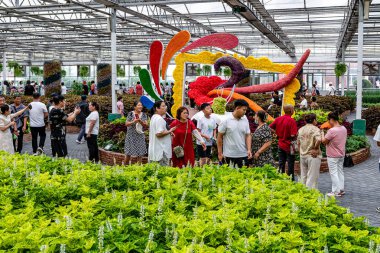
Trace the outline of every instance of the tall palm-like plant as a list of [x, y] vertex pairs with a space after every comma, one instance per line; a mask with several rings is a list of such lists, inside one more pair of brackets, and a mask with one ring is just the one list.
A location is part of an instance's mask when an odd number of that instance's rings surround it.
[[133, 72], [135, 76], [138, 76], [141, 69], [142, 69], [141, 66], [134, 66], [133, 68]]
[[21, 77], [23, 75], [23, 71], [22, 66], [20, 66], [17, 62], [13, 61], [9, 61], [11, 62], [8, 62], [8, 67], [11, 69], [13, 69], [14, 75], [14, 82], [16, 79], [16, 77]]
[[30, 68], [30, 72], [34, 75], [37, 76], [37, 82], [39, 81], [38, 78], [39, 77], [43, 75], [43, 69], [37, 66], [33, 66]]
[[209, 65], [205, 65], [202, 67], [203, 73], [205, 76], [210, 76], [211, 74], [211, 66]]
[[125, 77], [125, 68], [121, 65], [117, 65], [117, 76], [120, 77]]

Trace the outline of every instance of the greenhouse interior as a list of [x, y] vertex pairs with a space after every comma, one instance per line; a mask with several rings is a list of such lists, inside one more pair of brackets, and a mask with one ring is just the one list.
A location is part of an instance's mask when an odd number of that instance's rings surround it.
[[380, 0], [52, 0], [0, 0], [0, 252], [218, 252], [324, 252], [380, 253]]

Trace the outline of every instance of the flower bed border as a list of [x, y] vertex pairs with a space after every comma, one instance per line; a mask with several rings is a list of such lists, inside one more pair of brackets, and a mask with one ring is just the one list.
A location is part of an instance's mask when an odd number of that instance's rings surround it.
[[[126, 157], [125, 154], [111, 151], [108, 151], [101, 148], [99, 148], [99, 158], [102, 164], [109, 165], [122, 165], [125, 160]], [[148, 163], [148, 159], [147, 157], [143, 157], [142, 160], [142, 164], [144, 164]], [[132, 163], [134, 162], [132, 158]]]
[[[354, 165], [355, 165], [359, 164], [365, 161], [371, 156], [370, 147], [366, 147], [368, 148], [359, 149], [359, 150], [349, 154], [351, 155]], [[327, 161], [327, 158], [322, 158], [320, 170], [321, 173], [328, 172], [329, 172]], [[299, 161], [296, 161], [295, 164], [295, 174], [300, 174], [300, 166]]]

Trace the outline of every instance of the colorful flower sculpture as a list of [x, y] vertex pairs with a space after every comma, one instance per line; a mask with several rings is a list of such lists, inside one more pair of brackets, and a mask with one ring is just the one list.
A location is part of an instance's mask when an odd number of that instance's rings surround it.
[[[232, 71], [232, 75], [230, 79], [226, 81], [217, 76], [207, 77], [200, 77], [190, 85], [188, 95], [199, 105], [206, 102], [213, 103], [214, 98], [219, 97], [238, 99], [243, 99], [247, 101], [251, 109], [255, 111], [263, 109], [251, 100], [239, 94], [258, 93], [276, 91], [284, 88], [283, 104], [294, 104], [295, 93], [300, 89], [300, 83], [296, 78], [310, 54], [310, 50], [307, 50], [296, 65], [290, 64], [281, 64], [273, 63], [267, 58], [242, 57], [236, 54], [230, 55], [219, 52], [215, 54], [207, 51], [204, 51], [198, 54], [190, 54], [185, 52], [201, 47], [217, 47], [225, 50], [235, 48], [238, 44], [238, 38], [232, 34], [220, 33], [209, 35], [199, 39], [184, 48], [175, 58], [176, 67], [173, 73], [175, 82], [173, 88], [173, 95], [174, 104], [172, 107], [172, 114], [174, 115], [176, 111], [184, 102], [184, 70], [186, 63], [213, 64], [216, 71], [222, 66], [228, 66]], [[181, 31], [174, 36], [170, 41], [165, 51], [162, 43], [158, 41], [154, 41], [150, 48], [150, 63], [151, 73], [145, 69], [141, 70], [139, 74], [141, 83], [149, 96], [143, 96], [141, 100], [145, 106], [150, 107], [154, 101], [162, 99], [162, 89], [159, 83], [160, 72], [161, 78], [165, 79], [167, 68], [173, 56], [183, 47], [187, 44], [190, 39], [190, 34], [186, 31]], [[284, 78], [272, 83], [230, 89], [241, 80], [247, 69], [252, 69], [287, 74]], [[153, 76], [154, 86], [151, 80], [151, 74]], [[270, 116], [267, 120], [274, 120]]]

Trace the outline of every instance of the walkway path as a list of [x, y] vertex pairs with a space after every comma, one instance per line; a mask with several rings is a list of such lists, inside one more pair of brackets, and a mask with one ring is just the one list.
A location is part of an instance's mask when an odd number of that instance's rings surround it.
[[[380, 177], [378, 161], [380, 156], [380, 150], [370, 136], [369, 137], [372, 146], [371, 149], [371, 157], [365, 162], [350, 168], [344, 168], [345, 176], [346, 195], [343, 197], [338, 199], [338, 201], [342, 206], [349, 207], [354, 214], [358, 216], [366, 216], [372, 225], [376, 226], [380, 226], [380, 213], [376, 213], [376, 207], [380, 206]], [[79, 145], [75, 142], [77, 134], [67, 134], [67, 141], [69, 157], [78, 159], [84, 162], [88, 157], [88, 150], [86, 144], [81, 144]], [[322, 193], [326, 193], [331, 191], [331, 181], [329, 173], [324, 173], [320, 175], [319, 182], [319, 188]], [[45, 147], [45, 151], [47, 155], [51, 156], [50, 133], [47, 133], [47, 139]], [[31, 142], [25, 143], [24, 152], [32, 153]]]

